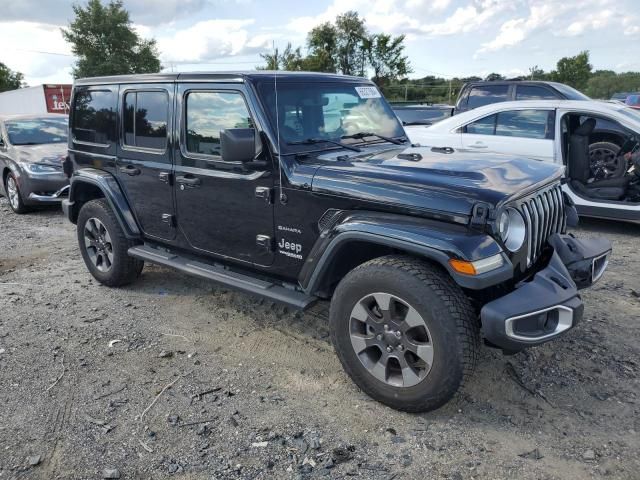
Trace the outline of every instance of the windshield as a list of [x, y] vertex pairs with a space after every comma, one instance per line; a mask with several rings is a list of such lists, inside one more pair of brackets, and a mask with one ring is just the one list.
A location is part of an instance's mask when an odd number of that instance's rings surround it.
[[66, 115], [59, 118], [44, 117], [5, 121], [5, 125], [9, 139], [9, 142], [13, 145], [28, 145], [58, 143], [67, 143], [68, 121]]
[[[375, 87], [369, 85], [336, 83], [302, 84], [283, 82], [278, 84], [277, 111], [281, 142], [287, 144], [303, 141], [307, 139], [324, 139], [337, 141], [344, 137], [364, 132], [393, 138], [405, 136], [405, 132], [390, 107]], [[275, 129], [276, 123], [276, 113], [274, 83], [266, 82], [259, 86], [266, 110]], [[363, 139], [358, 139], [356, 143], [360, 143]]]
[[581, 92], [567, 85], [559, 83], [553, 83], [553, 87], [559, 91], [569, 100], [590, 100], [590, 98]]

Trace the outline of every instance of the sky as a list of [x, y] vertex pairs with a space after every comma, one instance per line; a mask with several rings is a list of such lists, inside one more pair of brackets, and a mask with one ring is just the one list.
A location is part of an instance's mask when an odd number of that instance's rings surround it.
[[[370, 31], [406, 35], [406, 49], [413, 71], [410, 76], [416, 78], [432, 75], [446, 77], [484, 76], [494, 71], [510, 77], [525, 74], [534, 64], [546, 70], [554, 68], [558, 58], [589, 50], [594, 68], [618, 71], [640, 70], [640, 57], [635, 49], [640, 45], [640, 13], [637, 8], [637, 0], [329, 0], [308, 2], [297, 0], [123, 0], [136, 29], [141, 36], [156, 38], [162, 63], [166, 71], [223, 70], [249, 70], [262, 63], [259, 54], [271, 51], [274, 45], [282, 48], [288, 43], [304, 46], [308, 30], [349, 10], [355, 10], [364, 18]], [[63, 39], [59, 30], [73, 18], [72, 0], [0, 0], [0, 62], [24, 74], [28, 85], [72, 82], [71, 70], [74, 60], [70, 46]]]

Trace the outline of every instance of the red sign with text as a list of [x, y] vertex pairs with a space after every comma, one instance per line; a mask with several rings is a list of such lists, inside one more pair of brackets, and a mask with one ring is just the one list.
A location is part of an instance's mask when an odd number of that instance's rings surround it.
[[44, 91], [47, 108], [47, 112], [52, 113], [56, 113], [69, 114], [69, 104], [72, 86], [69, 84], [61, 84], [59, 85], [44, 85]]

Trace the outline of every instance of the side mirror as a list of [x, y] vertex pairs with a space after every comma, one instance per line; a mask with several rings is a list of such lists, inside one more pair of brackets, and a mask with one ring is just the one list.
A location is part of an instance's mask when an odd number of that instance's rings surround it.
[[5, 143], [3, 138], [0, 135], [0, 148], [4, 148], [5, 147]]
[[240, 162], [245, 163], [253, 161], [256, 155], [256, 134], [255, 129], [248, 128], [221, 129], [220, 136], [221, 156], [224, 161], [233, 162]]

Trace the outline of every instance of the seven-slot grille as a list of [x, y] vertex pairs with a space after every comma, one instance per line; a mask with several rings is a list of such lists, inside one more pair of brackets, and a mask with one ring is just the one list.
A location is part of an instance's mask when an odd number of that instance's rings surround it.
[[527, 228], [527, 266], [529, 266], [537, 260], [550, 235], [564, 231], [566, 224], [564, 201], [561, 186], [560, 184], [555, 184], [526, 199], [520, 205], [520, 210], [524, 217]]

